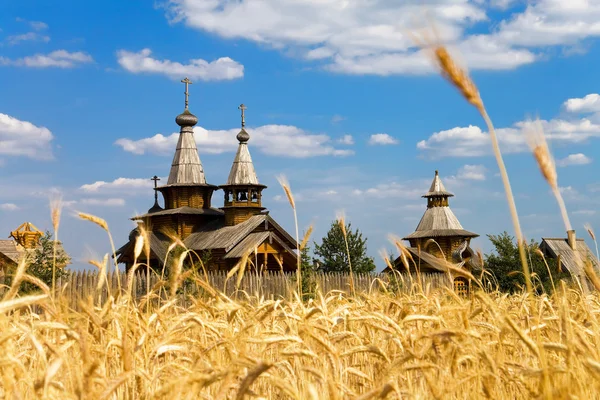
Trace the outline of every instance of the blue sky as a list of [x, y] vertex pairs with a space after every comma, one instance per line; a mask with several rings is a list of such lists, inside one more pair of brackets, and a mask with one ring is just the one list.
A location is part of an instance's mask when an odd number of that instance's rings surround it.
[[[102, 2], [9, 0], [0, 3], [0, 173], [0, 235], [5, 235], [25, 221], [50, 230], [49, 197], [62, 193], [64, 205], [59, 235], [78, 269], [109, 251], [108, 239], [99, 228], [74, 217], [77, 210], [106, 218], [118, 246], [125, 242], [133, 224], [128, 218], [153, 206], [152, 175], [167, 177], [176, 141], [174, 117], [183, 110], [183, 76], [192, 78], [190, 109], [200, 118], [195, 134], [208, 183], [224, 184], [234, 156], [239, 120], [238, 104], [246, 103], [251, 151], [260, 181], [268, 186], [264, 202], [274, 217], [293, 233], [293, 216], [275, 176], [286, 175], [296, 196], [301, 231], [314, 223], [313, 239], [319, 241], [339, 211], [368, 237], [368, 249], [381, 269], [380, 249], [392, 249], [387, 235], [403, 236], [413, 232], [426, 206], [420, 195], [426, 191], [437, 168], [448, 189], [456, 194], [450, 203], [464, 228], [482, 235], [472, 243], [485, 252], [492, 250], [485, 235], [513, 230], [487, 133], [480, 117], [436, 72], [426, 54], [415, 47], [408, 34], [437, 31], [437, 35], [470, 70], [498, 131], [526, 238], [566, 237], [557, 206], [526, 145], [520, 122], [539, 115], [558, 166], [559, 180], [575, 230], [583, 238], [585, 222], [597, 227], [600, 220], [597, 210], [600, 181], [593, 172], [599, 155], [600, 101], [597, 73], [600, 1], [541, 0], [527, 3], [509, 0], [363, 1], [239, 0], [106, 1]], [[218, 191], [213, 204], [223, 204]]]

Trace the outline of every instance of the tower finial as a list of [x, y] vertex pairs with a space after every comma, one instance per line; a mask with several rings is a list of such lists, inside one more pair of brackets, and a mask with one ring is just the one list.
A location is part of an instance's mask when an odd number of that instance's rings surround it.
[[156, 175], [150, 180], [154, 181], [155, 197], [155, 202], [159, 201], [158, 200], [158, 191], [156, 191], [157, 187], [157, 181], [161, 180]]
[[186, 111], [188, 109], [189, 97], [189, 84], [190, 84], [194, 83], [187, 77], [180, 82], [185, 83], [185, 93], [184, 91], [185, 97], [185, 107]]
[[241, 109], [241, 125], [243, 129], [245, 126], [245, 110], [248, 108], [243, 104], [241, 104], [238, 108], [240, 111]]
[[438, 176], [439, 174], [438, 170], [435, 170], [435, 176]]
[[241, 130], [236, 137], [240, 143], [247, 143], [250, 137], [248, 133], [245, 129], [245, 110], [248, 108], [243, 104], [242, 104], [237, 108], [242, 111], [241, 112]]

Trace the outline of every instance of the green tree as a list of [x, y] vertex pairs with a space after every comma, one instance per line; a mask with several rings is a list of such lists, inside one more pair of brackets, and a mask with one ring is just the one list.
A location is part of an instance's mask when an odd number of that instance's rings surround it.
[[322, 240], [322, 245], [315, 244], [315, 254], [321, 258], [320, 269], [324, 272], [350, 272], [350, 266], [348, 260], [348, 252], [350, 255], [353, 273], [369, 273], [375, 270], [376, 266], [372, 257], [368, 257], [366, 244], [367, 240], [358, 229], [352, 232], [350, 222], [345, 226], [347, 235], [348, 249], [347, 251], [344, 235], [338, 221], [333, 221], [330, 229], [327, 234]]
[[[65, 270], [66, 265], [70, 264], [71, 260], [69, 256], [64, 250], [60, 242], [56, 243], [56, 257], [54, 257], [54, 241], [50, 232], [46, 231], [44, 235], [40, 238], [39, 246], [34, 250], [28, 253], [26, 257], [27, 269], [26, 273], [39, 279], [51, 288], [53, 276], [53, 266], [56, 266], [55, 276], [57, 280], [61, 277], [68, 275], [68, 271]], [[20, 290], [23, 293], [28, 293], [40, 290], [37, 286], [27, 282], [22, 282]]]
[[[505, 292], [513, 292], [519, 290], [524, 287], [525, 283], [519, 256], [519, 249], [514, 237], [510, 236], [506, 231], [498, 235], [487, 235], [494, 246], [494, 252], [486, 254], [485, 269], [493, 274], [497, 281], [499, 290]], [[552, 284], [548, 270], [550, 270], [554, 282], [557, 287], [560, 280], [570, 280], [570, 275], [567, 271], [559, 272], [555, 260], [546, 260], [548, 267], [542, 256], [536, 251], [539, 247], [539, 244], [533, 240], [526, 246], [530, 268], [538, 295], [544, 291], [548, 293], [552, 293]]]

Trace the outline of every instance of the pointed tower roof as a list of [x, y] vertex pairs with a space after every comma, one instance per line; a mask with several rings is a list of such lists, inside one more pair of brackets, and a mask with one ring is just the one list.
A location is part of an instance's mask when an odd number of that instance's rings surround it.
[[198, 123], [198, 118], [190, 112], [188, 108], [189, 86], [192, 83], [187, 77], [180, 82], [185, 83], [186, 88], [185, 92], [185, 108], [184, 112], [176, 117], [176, 122], [181, 128], [175, 154], [172, 163], [167, 183], [167, 186], [187, 186], [206, 185], [206, 180], [196, 144], [193, 134], [193, 127]]
[[446, 190], [440, 178], [437, 169], [433, 181], [429, 191], [421, 197], [428, 198], [427, 208], [416, 229], [417, 230], [403, 239], [429, 238], [454, 236], [459, 237], [479, 237], [477, 234], [464, 230], [458, 219], [450, 208], [448, 202], [448, 198], [454, 195]]
[[260, 185], [255, 170], [247, 144], [250, 138], [250, 136], [245, 129], [245, 114], [246, 106], [243, 104], [238, 107], [242, 112], [242, 126], [241, 130], [236, 137], [239, 142], [238, 150], [235, 157], [227, 180], [226, 185]]
[[452, 197], [454, 196], [451, 192], [447, 192], [439, 176], [438, 170], [436, 170], [435, 175], [429, 190], [426, 194], [421, 197], [427, 198], [432, 197]]

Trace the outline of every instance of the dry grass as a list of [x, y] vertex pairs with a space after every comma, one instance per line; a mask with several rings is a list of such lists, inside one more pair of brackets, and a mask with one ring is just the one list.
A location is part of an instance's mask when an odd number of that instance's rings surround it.
[[[95, 306], [92, 297], [82, 303], [82, 312], [69, 311], [60, 300], [54, 302], [45, 294], [0, 301], [1, 398], [96, 399], [147, 399], [151, 398], [186, 399], [264, 398], [275, 399], [441, 398], [452, 399], [497, 398], [594, 398], [600, 387], [600, 320], [600, 300], [597, 294], [584, 297], [580, 292], [562, 287], [554, 297], [542, 296], [528, 302], [523, 294], [513, 296], [479, 292], [467, 300], [448, 292], [426, 297], [421, 294], [395, 296], [376, 294], [347, 297], [339, 293], [321, 294], [312, 302], [248, 300], [234, 301], [215, 291], [212, 296], [196, 299], [190, 308], [180, 307], [176, 298], [150, 308], [149, 312], [129, 300], [127, 294]], [[30, 313], [25, 308], [33, 304], [43, 307], [43, 314]]]

